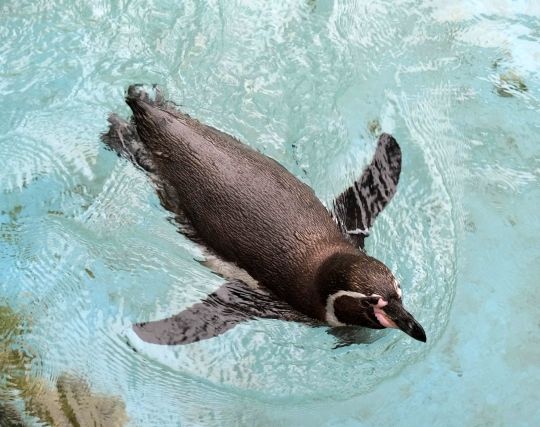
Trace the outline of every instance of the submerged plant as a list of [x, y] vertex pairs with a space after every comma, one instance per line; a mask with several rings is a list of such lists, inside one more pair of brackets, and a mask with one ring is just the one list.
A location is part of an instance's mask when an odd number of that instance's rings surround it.
[[506, 97], [511, 97], [518, 93], [528, 92], [528, 88], [523, 80], [519, 75], [512, 71], [507, 71], [499, 76], [499, 80], [496, 84], [496, 89], [499, 96]]
[[33, 374], [30, 369], [34, 356], [22, 346], [22, 335], [28, 330], [28, 325], [23, 318], [6, 305], [0, 305], [0, 425], [19, 426], [24, 425], [15, 407], [8, 402], [20, 398], [24, 401], [26, 413], [35, 417], [41, 422], [53, 426], [93, 426], [114, 427], [126, 425], [127, 419], [124, 402], [118, 397], [93, 392], [87, 382], [82, 378], [70, 373], [62, 373], [57, 379], [54, 385], [45, 379]]

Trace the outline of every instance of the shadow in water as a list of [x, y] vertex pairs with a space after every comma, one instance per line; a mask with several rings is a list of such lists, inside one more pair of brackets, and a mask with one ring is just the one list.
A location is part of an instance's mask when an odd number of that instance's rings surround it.
[[384, 336], [384, 332], [355, 326], [343, 326], [339, 327], [334, 327], [327, 330], [327, 334], [334, 336], [336, 339], [336, 344], [333, 349], [349, 346], [355, 344], [370, 344], [378, 340]]

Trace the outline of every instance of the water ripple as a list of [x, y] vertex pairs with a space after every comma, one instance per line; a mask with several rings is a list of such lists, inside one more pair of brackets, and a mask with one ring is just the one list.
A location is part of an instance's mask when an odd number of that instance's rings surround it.
[[[30, 367], [49, 384], [56, 384], [66, 371], [75, 372], [102, 390], [124, 397], [133, 425], [176, 425], [179, 418], [187, 424], [234, 424], [237, 420], [266, 422], [267, 412], [321, 399], [333, 401], [365, 393], [427, 355], [445, 330], [455, 291], [458, 253], [464, 227], [474, 230], [463, 203], [463, 188], [472, 182], [498, 207], [502, 193], [527, 191], [539, 181], [539, 168], [534, 149], [524, 143], [536, 132], [539, 103], [538, 8], [531, 3], [500, 1], [491, 9], [477, 2], [401, 1], [216, 1], [42, 1], [26, 2], [4, 1], [1, 6], [0, 114], [0, 290], [9, 303], [31, 319], [32, 328], [23, 339], [36, 352]], [[393, 132], [402, 147], [404, 158], [399, 193], [379, 219], [367, 243], [369, 252], [387, 263], [401, 280], [406, 305], [425, 326], [429, 342], [425, 347], [394, 331], [374, 332], [372, 344], [333, 349], [335, 341], [324, 329], [276, 321], [251, 321], [215, 339], [183, 347], [156, 347], [138, 341], [129, 327], [135, 322], [174, 314], [216, 289], [222, 281], [195, 261], [202, 253], [177, 232], [142, 172], [102, 148], [99, 139], [110, 110], [128, 114], [121, 97], [128, 83], [141, 81], [163, 83], [170, 97], [198, 118], [231, 133], [284, 164], [294, 174], [311, 185], [326, 204], [358, 175], [372, 154], [378, 132]], [[523, 119], [519, 128], [508, 123], [510, 108]], [[482, 160], [487, 151], [492, 161]]]

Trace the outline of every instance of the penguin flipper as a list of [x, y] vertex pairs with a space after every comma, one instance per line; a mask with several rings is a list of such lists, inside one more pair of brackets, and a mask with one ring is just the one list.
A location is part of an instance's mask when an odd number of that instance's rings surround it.
[[333, 205], [334, 216], [343, 233], [360, 248], [364, 248], [364, 240], [369, 234], [369, 230], [372, 226], [377, 215], [385, 208], [396, 192], [401, 170], [401, 151], [399, 145], [391, 135], [383, 133], [379, 138], [377, 147], [371, 163], [367, 166], [358, 180], [335, 199]]
[[220, 335], [233, 328], [240, 323], [258, 318], [275, 319], [309, 322], [308, 318], [295, 310], [285, 302], [279, 300], [268, 291], [262, 288], [254, 288], [239, 280], [235, 280], [226, 283], [202, 301], [169, 318], [143, 323], [135, 324], [133, 328], [135, 332], [143, 341], [154, 344], [167, 345], [184, 345], [211, 338]]

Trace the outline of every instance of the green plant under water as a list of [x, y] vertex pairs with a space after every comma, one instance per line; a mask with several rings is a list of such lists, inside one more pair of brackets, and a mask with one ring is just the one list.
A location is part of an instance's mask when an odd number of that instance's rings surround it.
[[7, 403], [20, 399], [24, 402], [26, 413], [38, 418], [40, 422], [53, 426], [72, 426], [76, 427], [89, 426], [122, 426], [126, 424], [127, 418], [123, 401], [118, 397], [93, 392], [87, 382], [79, 376], [69, 373], [62, 373], [54, 384], [32, 373], [31, 368], [35, 356], [25, 348], [23, 338], [29, 329], [29, 322], [6, 305], [0, 305], [0, 425], [20, 426], [24, 424], [14, 405]]
[[499, 96], [506, 97], [511, 97], [518, 93], [523, 93], [528, 91], [528, 88], [521, 76], [516, 73], [512, 71], [507, 71], [499, 76], [499, 79], [496, 85], [496, 89]]

